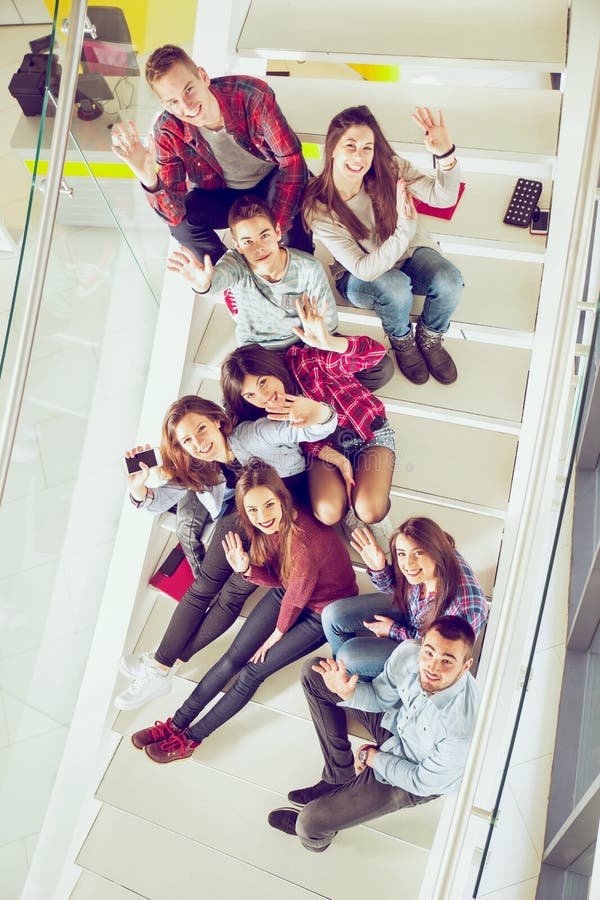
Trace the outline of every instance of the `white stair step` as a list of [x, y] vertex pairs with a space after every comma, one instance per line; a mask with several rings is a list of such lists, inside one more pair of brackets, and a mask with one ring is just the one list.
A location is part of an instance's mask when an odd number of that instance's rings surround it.
[[[288, 790], [315, 783], [320, 777], [323, 761], [311, 720], [287, 716], [251, 703], [229, 722], [203, 742], [183, 768], [189, 769], [189, 778], [201, 791], [211, 772], [218, 781], [226, 777], [245, 782], [249, 786], [278, 795], [272, 798], [276, 806], [287, 802]], [[374, 820], [364, 827], [425, 849], [431, 846], [442, 801], [438, 804], [425, 806], [425, 815], [415, 820], [408, 810]], [[99, 799], [121, 807], [119, 800], [113, 801], [113, 788], [123, 779], [128, 781], [132, 768], [171, 769], [179, 766], [158, 766], [132, 745], [126, 735], [115, 754], [97, 792]], [[185, 830], [189, 836], [201, 839], [198, 834]], [[121, 808], [134, 812], [126, 802]], [[142, 781], [147, 773], [136, 772]], [[235, 799], [235, 786], [229, 790]], [[361, 740], [352, 738], [355, 747]], [[131, 796], [135, 799], [135, 786]]]
[[269, 81], [290, 124], [303, 140], [322, 143], [332, 117], [344, 108], [365, 104], [372, 110], [388, 140], [395, 144], [423, 147], [423, 132], [410, 117], [416, 106], [426, 106], [436, 110], [442, 109], [451, 135], [459, 151], [484, 151], [485, 157], [513, 158], [522, 154], [538, 158], [555, 156], [562, 95], [560, 91], [403, 83], [391, 83], [313, 78], [271, 77]]
[[[520, 423], [529, 369], [530, 353], [527, 349], [446, 337], [445, 344], [457, 364], [459, 376], [453, 385], [444, 386], [431, 377], [425, 385], [416, 386], [409, 381], [396, 369], [393, 379], [377, 392], [392, 410], [404, 403], [431, 408], [429, 415], [436, 415], [451, 411], [482, 417], [494, 427], [493, 419], [500, 419]], [[203, 373], [211, 373], [213, 379], [203, 379], [202, 390], [204, 395], [213, 399], [221, 396], [217, 380], [224, 357], [236, 347], [234, 323], [224, 304], [216, 304], [195, 357], [195, 363], [203, 366]], [[388, 344], [377, 318], [361, 317], [360, 323], [341, 321], [339, 328], [342, 333], [350, 335], [363, 334]], [[211, 386], [204, 383], [209, 380], [216, 382]]]
[[456, 67], [476, 64], [489, 68], [528, 68], [551, 72], [560, 71], [564, 65], [566, 52], [567, 0], [546, 0], [542, 3], [524, 4], [518, 0], [508, 0], [500, 8], [472, 1], [455, 6], [441, 0], [425, 0], [407, 12], [403, 5], [379, 0], [367, 8], [356, 0], [331, 0], [326, 4], [313, 0], [305, 0], [301, 6], [288, 0], [275, 16], [269, 0], [252, 0], [237, 42], [239, 56], [258, 56], [270, 59], [326, 59], [332, 61], [387, 63], [399, 61], [434, 62]]
[[141, 895], [133, 892], [122, 886], [101, 876], [88, 871], [84, 870], [81, 875], [74, 889], [70, 895], [70, 900], [134, 900], [139, 899]]
[[[103, 806], [79, 854], [78, 864], [124, 886], [136, 895], [153, 900], [163, 900], [179, 897], [206, 897], [212, 900], [229, 900], [233, 897], [242, 896], [249, 900], [301, 900], [311, 893], [264, 870], [240, 861], [174, 831], [110, 806]], [[193, 812], [186, 810], [188, 816], [199, 818], [204, 811], [197, 808]], [[242, 813], [239, 821], [244, 825], [248, 817]]]
[[510, 490], [517, 440], [515, 436], [442, 421], [401, 415], [391, 412], [388, 417], [396, 435], [397, 459], [392, 483], [399, 487], [490, 507], [502, 509], [506, 507]]

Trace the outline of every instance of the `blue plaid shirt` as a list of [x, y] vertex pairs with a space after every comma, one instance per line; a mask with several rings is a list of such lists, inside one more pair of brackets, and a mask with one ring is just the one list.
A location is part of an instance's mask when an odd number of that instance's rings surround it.
[[[477, 635], [486, 621], [488, 613], [488, 604], [481, 587], [472, 569], [462, 556], [456, 552], [460, 570], [460, 577], [455, 596], [442, 614], [459, 616], [467, 620]], [[389, 638], [399, 641], [420, 637], [422, 621], [426, 619], [430, 604], [435, 601], [434, 595], [430, 594], [425, 599], [421, 599], [421, 584], [412, 585], [408, 600], [410, 624], [395, 623], [391, 628]], [[393, 593], [395, 585], [394, 571], [389, 563], [383, 570], [376, 572], [368, 570], [369, 577], [376, 588], [384, 593]]]

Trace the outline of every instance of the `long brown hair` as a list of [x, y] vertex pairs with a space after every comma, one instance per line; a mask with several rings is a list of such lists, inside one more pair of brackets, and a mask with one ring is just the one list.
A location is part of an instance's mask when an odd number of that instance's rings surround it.
[[231, 433], [233, 428], [231, 421], [222, 408], [213, 402], [194, 395], [186, 395], [173, 402], [167, 411], [163, 424], [160, 448], [163, 462], [161, 469], [163, 476], [176, 483], [195, 491], [203, 491], [221, 481], [221, 471], [219, 463], [198, 460], [191, 456], [180, 444], [175, 433], [179, 422], [190, 413], [203, 415], [219, 426], [225, 438]]
[[[274, 468], [260, 460], [254, 458], [242, 469], [237, 482], [235, 494], [236, 508], [246, 534], [250, 542], [250, 557], [254, 564], [267, 567], [276, 575], [280, 577], [284, 586], [288, 580], [292, 564], [292, 538], [299, 534], [300, 529], [295, 524], [295, 510], [291, 494]], [[282, 518], [278, 533], [279, 539], [278, 557], [274, 559], [272, 546], [269, 536], [262, 532], [251, 523], [244, 505], [244, 499], [250, 490], [257, 487], [269, 488], [282, 505]]]
[[377, 121], [366, 105], [344, 109], [333, 118], [329, 126], [325, 140], [323, 170], [317, 177], [310, 179], [305, 189], [302, 214], [305, 227], [309, 229], [312, 216], [318, 213], [317, 205], [322, 204], [329, 214], [333, 214], [350, 233], [356, 241], [364, 240], [368, 235], [368, 229], [354, 214], [339, 194], [333, 181], [333, 153], [346, 131], [353, 126], [367, 126], [372, 130], [374, 137], [374, 152], [372, 165], [364, 177], [363, 184], [372, 202], [377, 235], [381, 243], [395, 231], [398, 217], [397, 198], [398, 166], [395, 153], [383, 133]]
[[435, 562], [436, 592], [430, 609], [420, 626], [421, 636], [436, 618], [442, 616], [449, 605], [454, 600], [460, 577], [460, 569], [455, 550], [455, 542], [452, 536], [441, 529], [435, 521], [425, 517], [412, 517], [403, 522], [394, 532], [390, 540], [390, 545], [395, 582], [394, 603], [406, 618], [410, 618], [410, 613], [408, 601], [412, 586], [401, 572], [396, 555], [396, 539], [401, 535], [410, 539], [421, 549], [425, 551]]
[[286, 393], [295, 394], [299, 393], [298, 386], [280, 354], [276, 351], [263, 348], [258, 344], [249, 344], [238, 348], [227, 356], [222, 366], [221, 375], [221, 387], [226, 409], [235, 424], [241, 421], [255, 420], [265, 415], [265, 410], [248, 403], [242, 396], [243, 383], [246, 375], [258, 376], [267, 375], [276, 377], [283, 383]]

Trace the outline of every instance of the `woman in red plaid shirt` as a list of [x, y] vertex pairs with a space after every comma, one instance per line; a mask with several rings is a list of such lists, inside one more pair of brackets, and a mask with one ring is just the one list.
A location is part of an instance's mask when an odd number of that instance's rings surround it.
[[229, 355], [223, 364], [221, 382], [224, 400], [232, 416], [238, 420], [255, 419], [266, 412], [270, 419], [283, 420], [290, 418], [290, 407], [294, 402], [293, 392], [286, 390], [290, 373], [305, 396], [329, 403], [338, 414], [338, 427], [331, 439], [303, 446], [304, 452], [331, 465], [311, 467], [309, 474], [311, 503], [315, 516], [326, 524], [339, 523], [350, 507], [361, 522], [369, 524], [384, 539], [395, 456], [394, 432], [387, 420], [384, 403], [357, 380], [356, 373], [374, 365], [385, 356], [386, 350], [380, 343], [364, 336], [339, 336], [329, 334], [317, 307], [317, 300], [305, 298], [296, 304], [302, 327], [293, 329], [303, 343], [294, 345], [287, 350], [283, 359], [278, 354], [255, 345], [242, 346]]

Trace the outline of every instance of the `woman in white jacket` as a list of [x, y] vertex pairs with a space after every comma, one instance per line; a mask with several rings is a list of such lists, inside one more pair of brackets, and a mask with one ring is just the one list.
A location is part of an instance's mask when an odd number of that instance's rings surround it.
[[[155, 652], [124, 656], [120, 663], [120, 672], [133, 680], [131, 685], [115, 698], [115, 705], [121, 709], [134, 709], [170, 690], [173, 667], [178, 661], [188, 661], [194, 654], [220, 636], [233, 623], [254, 586], [231, 570], [221, 542], [230, 530], [237, 530], [237, 515], [235, 509], [235, 486], [242, 467], [251, 459], [256, 457], [272, 465], [296, 498], [308, 504], [306, 461], [298, 444], [324, 439], [336, 429], [337, 415], [329, 405], [300, 396], [289, 400], [287, 421], [275, 421], [263, 418], [255, 422], [241, 422], [236, 428], [220, 406], [195, 395], [181, 397], [169, 407], [163, 424], [161, 446], [162, 463], [161, 472], [167, 483], [154, 488], [147, 487], [149, 471], [146, 465], [129, 477], [130, 499], [135, 506], [157, 514], [170, 508], [192, 492], [217, 524], [206, 554], [197, 568], [194, 582], [177, 605], [159, 646]], [[139, 446], [127, 452], [128, 457], [145, 448]]]
[[[305, 224], [330, 252], [335, 260], [333, 271], [337, 289], [352, 305], [376, 311], [389, 338], [401, 371], [412, 383], [421, 384], [427, 380], [430, 372], [440, 383], [449, 384], [456, 380], [457, 374], [454, 362], [442, 344], [442, 335], [446, 331], [464, 285], [461, 273], [439, 253], [437, 245], [424, 233], [419, 231], [413, 196], [432, 206], [449, 207], [457, 201], [460, 179], [454, 144], [450, 140], [441, 111], [438, 119], [427, 108], [418, 108], [412, 117], [423, 130], [425, 147], [435, 156], [436, 175], [423, 174], [407, 161], [396, 156], [367, 106], [344, 109], [330, 123], [325, 143], [323, 172], [307, 184], [303, 208]], [[425, 303], [414, 335], [410, 321], [413, 293], [425, 295]]]

